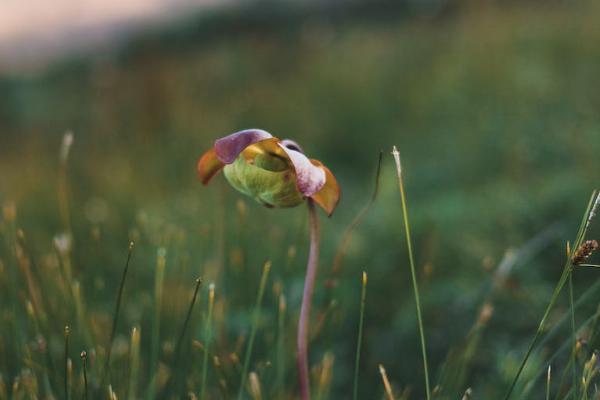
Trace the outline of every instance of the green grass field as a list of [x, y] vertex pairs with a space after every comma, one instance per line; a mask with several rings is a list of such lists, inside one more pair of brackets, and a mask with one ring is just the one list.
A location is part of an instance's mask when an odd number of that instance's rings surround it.
[[[220, 175], [206, 188], [196, 180], [196, 160], [219, 137], [253, 126], [296, 141], [334, 172], [342, 189], [342, 200], [331, 219], [321, 212], [321, 255], [309, 335], [313, 399], [352, 399], [363, 273], [368, 273], [358, 384], [358, 399], [388, 399], [378, 365], [384, 365], [395, 399], [426, 399], [422, 358], [402, 209], [391, 146], [400, 150], [425, 334], [433, 399], [460, 399], [472, 387], [472, 399], [502, 399], [507, 392], [559, 281], [565, 284], [548, 315], [544, 330], [515, 387], [512, 399], [547, 399], [547, 368], [551, 364], [550, 399], [597, 399], [597, 364], [589, 361], [598, 345], [599, 270], [576, 265], [572, 273], [573, 308], [564, 272], [567, 241], [573, 246], [592, 191], [600, 187], [600, 48], [600, 7], [594, 2], [514, 2], [503, 6], [464, 1], [436, 16], [413, 13], [401, 18], [300, 17], [289, 23], [259, 26], [230, 22], [206, 26], [193, 18], [167, 31], [143, 35], [117, 49], [100, 51], [33, 73], [0, 75], [0, 375], [0, 399], [86, 399], [82, 351], [86, 352], [87, 399], [110, 399], [109, 384], [116, 398], [291, 399], [299, 395], [294, 347], [309, 243], [306, 207], [269, 210], [237, 192]], [[349, 237], [344, 233], [372, 196], [379, 152], [383, 151], [378, 197]], [[115, 309], [130, 242], [134, 242], [115, 326]], [[589, 224], [585, 239], [600, 239], [598, 217]], [[198, 277], [203, 280], [185, 325]], [[63, 142], [66, 131], [74, 133], [71, 147]], [[261, 278], [266, 279], [262, 301], [258, 302]], [[334, 260], [341, 251], [344, 257], [335, 269]], [[600, 264], [596, 253], [585, 262]], [[253, 328], [257, 333], [248, 356]], [[105, 368], [110, 347], [110, 369]]]

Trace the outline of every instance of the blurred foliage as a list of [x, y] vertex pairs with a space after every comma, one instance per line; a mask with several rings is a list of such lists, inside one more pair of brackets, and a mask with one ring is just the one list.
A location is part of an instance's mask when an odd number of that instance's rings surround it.
[[[323, 219], [323, 250], [313, 318], [312, 365], [333, 362], [330, 398], [347, 398], [351, 388], [362, 270], [369, 272], [360, 391], [363, 398], [378, 398], [384, 393], [376, 365], [383, 364], [396, 388], [410, 386], [415, 399], [422, 395], [422, 371], [399, 199], [390, 156], [384, 158], [380, 197], [352, 238], [340, 276], [331, 274], [331, 263], [343, 231], [370, 196], [378, 153], [398, 146], [402, 157], [424, 306], [425, 325], [434, 382], [444, 382], [449, 398], [458, 398], [470, 385], [477, 398], [499, 398], [508, 386], [545, 307], [564, 258], [565, 241], [571, 239], [592, 188], [598, 187], [600, 166], [600, 92], [597, 84], [600, 67], [600, 8], [596, 2], [515, 2], [504, 4], [465, 1], [430, 11], [366, 15], [306, 14], [287, 19], [277, 14], [246, 21], [241, 14], [229, 19], [189, 18], [180, 25], [134, 38], [116, 50], [104, 50], [36, 72], [0, 77], [0, 202], [17, 205], [16, 221], [4, 216], [1, 233], [6, 242], [0, 257], [1, 306], [8, 321], [16, 295], [19, 311], [28, 297], [26, 277], [16, 274], [17, 286], [12, 286], [6, 275], [19, 264], [14, 253], [17, 226], [23, 229], [40, 283], [58, 279], [41, 292], [49, 315], [45, 335], [52, 359], [60, 362], [63, 325], [72, 324], [72, 348], [76, 372], [80, 374], [79, 350], [96, 348], [100, 358], [108, 339], [112, 309], [129, 239], [136, 241], [112, 371], [128, 370], [128, 335], [133, 326], [141, 325], [141, 357], [150, 353], [157, 249], [167, 248], [167, 266], [160, 327], [162, 371], [168, 375], [174, 346], [197, 275], [216, 283], [214, 352], [222, 361], [229, 392], [236, 393], [239, 377], [231, 353], [243, 355], [243, 338], [248, 334], [262, 265], [267, 258], [274, 263], [260, 323], [252, 369], [266, 389], [278, 392], [274, 373], [278, 293], [284, 292], [289, 309], [285, 322], [285, 398], [295, 391], [294, 345], [307, 246], [306, 209], [266, 210], [240, 196], [222, 181], [205, 189], [195, 179], [195, 162], [216, 138], [243, 128], [260, 127], [280, 137], [291, 137], [335, 172], [343, 191], [342, 203], [331, 220]], [[68, 229], [59, 214], [59, 145], [66, 129], [76, 135], [67, 169], [68, 202], [73, 240], [71, 263], [85, 299], [87, 329], [75, 324], [70, 295], [61, 285], [59, 255], [53, 248], [53, 237]], [[569, 338], [567, 323], [532, 360], [522, 382], [537, 378], [531, 397], [542, 398], [546, 361]], [[202, 351], [190, 344], [189, 358], [180, 368], [192, 375], [186, 384], [197, 391]], [[208, 290], [203, 286], [191, 333], [200, 341]], [[598, 278], [595, 270], [575, 271], [575, 294], [582, 294]], [[24, 350], [35, 337], [35, 328], [22, 316], [18, 342]], [[595, 313], [598, 296], [597, 291], [576, 311], [579, 324]], [[2, 356], [0, 374], [11, 380], [23, 363]], [[506, 261], [514, 265], [507, 279], [494, 287], [494, 270]], [[119, 396], [125, 396], [129, 374], [113, 374]], [[219, 370], [209, 371], [210, 395], [217, 395]], [[463, 376], [447, 376], [464, 358], [470, 354]], [[555, 367], [559, 377], [568, 362], [568, 352], [562, 352]], [[483, 303], [491, 304], [484, 324], [477, 323]], [[14, 338], [2, 331], [1, 355]], [[150, 371], [142, 365], [140, 380], [147, 382]], [[558, 308], [552, 320], [557, 321], [566, 310]], [[597, 221], [589, 236], [598, 238]], [[50, 376], [50, 387], [61, 380]]]

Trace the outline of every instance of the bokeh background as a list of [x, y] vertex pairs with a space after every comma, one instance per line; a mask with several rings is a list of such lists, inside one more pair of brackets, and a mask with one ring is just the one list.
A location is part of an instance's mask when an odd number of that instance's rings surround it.
[[[73, 325], [74, 392], [77, 390], [80, 350], [94, 347], [100, 354], [110, 332], [110, 318], [129, 239], [136, 242], [117, 338], [120, 341], [113, 360], [114, 370], [128, 371], [128, 337], [132, 326], [142, 326], [142, 354], [150, 352], [155, 300], [156, 251], [166, 249], [167, 265], [160, 323], [160, 358], [164, 375], [174, 368], [168, 363], [197, 275], [216, 285], [214, 355], [222, 357], [229, 395], [237, 393], [238, 375], [230, 354], [243, 355], [263, 262], [273, 263], [258, 329], [251, 370], [258, 371], [265, 398], [292, 398], [297, 393], [294, 364], [295, 323], [298, 313], [307, 251], [306, 209], [267, 210], [231, 189], [220, 176], [208, 188], [196, 181], [195, 161], [218, 137], [253, 126], [294, 139], [336, 174], [344, 196], [332, 219], [322, 215], [323, 245], [315, 300], [311, 360], [315, 369], [314, 387], [322, 388], [322, 398], [350, 399], [360, 300], [360, 272], [369, 274], [362, 360], [360, 398], [380, 399], [384, 394], [377, 365], [384, 364], [398, 393], [411, 387], [411, 398], [423, 398], [423, 375], [400, 203], [391, 153], [392, 144], [401, 151], [425, 320], [432, 381], [442, 386], [441, 398], [459, 398], [468, 386], [478, 398], [501, 398], [533, 334], [565, 260], [565, 241], [572, 240], [592, 190], [600, 184], [600, 4], [594, 1], [379, 1], [181, 3], [128, 14], [106, 2], [101, 12], [67, 14], [66, 20], [29, 19], [29, 14], [14, 6], [14, 31], [5, 30], [0, 62], [0, 201], [4, 204], [2, 271], [11, 269], [13, 228], [23, 228], [40, 278], [60, 271], [60, 255], [52, 239], [71, 230], [73, 278], [80, 282], [87, 315], [79, 322], [60, 297], [42, 296], [49, 316], [43, 336], [48, 340], [49, 354], [59, 360], [62, 349], [62, 326]], [[559, 377], [568, 363], [569, 325], [563, 322], [567, 303], [566, 295], [550, 317], [556, 330], [533, 357], [520, 390], [527, 398], [542, 398], [545, 369], [550, 362]], [[598, 271], [577, 269], [574, 278], [576, 298], [586, 295], [576, 314], [580, 335], [589, 340], [595, 337], [584, 322], [596, 313]], [[373, 192], [379, 151], [384, 151], [379, 195], [366, 217], [353, 233], [339, 274], [331, 272], [343, 233]], [[277, 379], [278, 297], [282, 292], [287, 300], [283, 389]], [[8, 328], [4, 329], [0, 372], [8, 384], [28, 366], [11, 353]], [[187, 390], [196, 390], [203, 348], [189, 344]], [[191, 338], [201, 343], [208, 285], [203, 286]], [[75, 135], [68, 160], [62, 171], [59, 156], [64, 133]], [[20, 344], [25, 349], [37, 333], [30, 323], [22, 322]], [[219, 370], [209, 371], [209, 398], [219, 398]], [[24, 277], [19, 277], [17, 311], [29, 297]], [[7, 316], [11, 301], [9, 289], [0, 295], [0, 303]], [[139, 380], [144, 387], [151, 368], [143, 361]], [[127, 384], [114, 379], [118, 394], [125, 398]], [[600, 232], [598, 221], [588, 234], [592, 239]], [[61, 380], [51, 374], [49, 388]]]

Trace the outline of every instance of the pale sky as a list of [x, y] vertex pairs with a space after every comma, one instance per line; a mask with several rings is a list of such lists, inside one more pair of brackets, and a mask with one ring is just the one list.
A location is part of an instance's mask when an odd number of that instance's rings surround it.
[[229, 3], [225, 0], [0, 0], [0, 64], [16, 64], [21, 58], [31, 62], [37, 56], [43, 58], [48, 54], [66, 52], [71, 45], [80, 45], [88, 41], [103, 40], [111, 36], [111, 27], [118, 26], [122, 27], [148, 21], [154, 21], [197, 8]]

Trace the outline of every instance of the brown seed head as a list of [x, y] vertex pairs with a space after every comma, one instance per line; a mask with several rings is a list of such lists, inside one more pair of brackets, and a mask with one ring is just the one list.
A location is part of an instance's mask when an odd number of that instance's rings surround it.
[[593, 254], [593, 252], [597, 250], [599, 246], [598, 242], [595, 240], [587, 240], [579, 246], [579, 247], [574, 253], [572, 259], [573, 264], [576, 265], [583, 263], [586, 260]]

